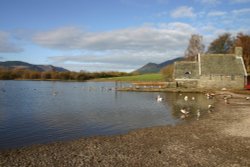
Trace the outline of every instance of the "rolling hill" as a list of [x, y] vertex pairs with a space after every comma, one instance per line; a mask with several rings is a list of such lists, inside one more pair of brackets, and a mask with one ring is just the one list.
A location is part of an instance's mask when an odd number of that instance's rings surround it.
[[35, 71], [43, 72], [48, 71], [65, 72], [69, 71], [68, 70], [60, 67], [56, 67], [51, 65], [38, 65], [30, 64], [25, 62], [19, 61], [8, 61], [4, 62], [0, 62], [0, 68], [7, 69], [21, 69]]
[[161, 69], [166, 66], [172, 64], [176, 61], [180, 61], [184, 59], [183, 57], [178, 57], [180, 58], [176, 58], [174, 59], [168, 60], [159, 64], [153, 63], [149, 63], [134, 71], [136, 73], [144, 74], [149, 73], [155, 73], [160, 72]]

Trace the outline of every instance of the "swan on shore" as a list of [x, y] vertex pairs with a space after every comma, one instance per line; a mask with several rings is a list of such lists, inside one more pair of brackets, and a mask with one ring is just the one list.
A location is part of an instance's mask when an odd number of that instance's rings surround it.
[[198, 121], [200, 117], [200, 109], [197, 109], [196, 113], [197, 119]]
[[207, 93], [205, 94], [207, 97], [207, 99], [212, 99], [213, 98], [215, 94], [210, 93], [212, 94]]
[[184, 99], [186, 101], [188, 101], [188, 96], [185, 96]]
[[186, 115], [186, 114], [190, 114], [189, 113], [186, 109], [183, 108], [179, 111], [182, 113]]
[[210, 109], [214, 108], [214, 105], [213, 107], [210, 103], [208, 106], [208, 109]]
[[229, 99], [224, 99], [225, 104], [230, 104], [228, 100]]

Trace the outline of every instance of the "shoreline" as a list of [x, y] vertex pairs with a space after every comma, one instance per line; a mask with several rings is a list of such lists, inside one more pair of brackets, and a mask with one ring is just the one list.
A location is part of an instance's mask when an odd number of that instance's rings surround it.
[[[249, 112], [250, 102], [245, 99], [245, 95], [236, 94], [231, 92], [219, 91], [216, 96], [217, 100], [214, 112], [206, 118], [186, 124], [182, 124], [174, 126], [164, 126], [135, 130], [123, 135], [106, 136], [83, 138], [72, 141], [60, 142], [56, 142], [51, 144], [41, 145], [36, 145], [29, 147], [4, 151], [0, 151], [0, 166], [226, 166], [250, 166], [250, 123], [250, 110]], [[234, 97], [229, 100], [229, 104], [225, 104], [223, 98], [224, 94], [230, 94]]]

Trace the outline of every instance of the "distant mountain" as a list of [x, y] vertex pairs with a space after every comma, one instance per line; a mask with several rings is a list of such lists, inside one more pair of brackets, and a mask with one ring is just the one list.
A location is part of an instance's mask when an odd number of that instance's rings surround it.
[[19, 61], [7, 61], [5, 62], [0, 62], [0, 68], [9, 69], [22, 69], [36, 71], [42, 72], [47, 71], [66, 72], [69, 70], [60, 67], [56, 67], [51, 65], [38, 65], [30, 64], [25, 62]]
[[176, 58], [174, 59], [168, 60], [159, 64], [153, 63], [149, 63], [134, 71], [134, 72], [142, 74], [149, 73], [155, 73], [160, 72], [161, 69], [166, 66], [172, 64], [176, 61], [180, 61], [184, 59], [183, 57], [178, 57], [180, 58]]

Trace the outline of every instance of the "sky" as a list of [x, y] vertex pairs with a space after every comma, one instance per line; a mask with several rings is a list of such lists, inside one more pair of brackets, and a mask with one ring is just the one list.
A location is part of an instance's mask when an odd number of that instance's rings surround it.
[[74, 71], [121, 71], [130, 72], [150, 62], [159, 63], [175, 58], [183, 56], [189, 40], [192, 34], [199, 34], [203, 36], [203, 42], [207, 47], [210, 42], [223, 33], [228, 32], [234, 35], [240, 32], [250, 34], [250, 0], [159, 0], [0, 0], [0, 61], [22, 61], [34, 64], [49, 64], [62, 67]]

